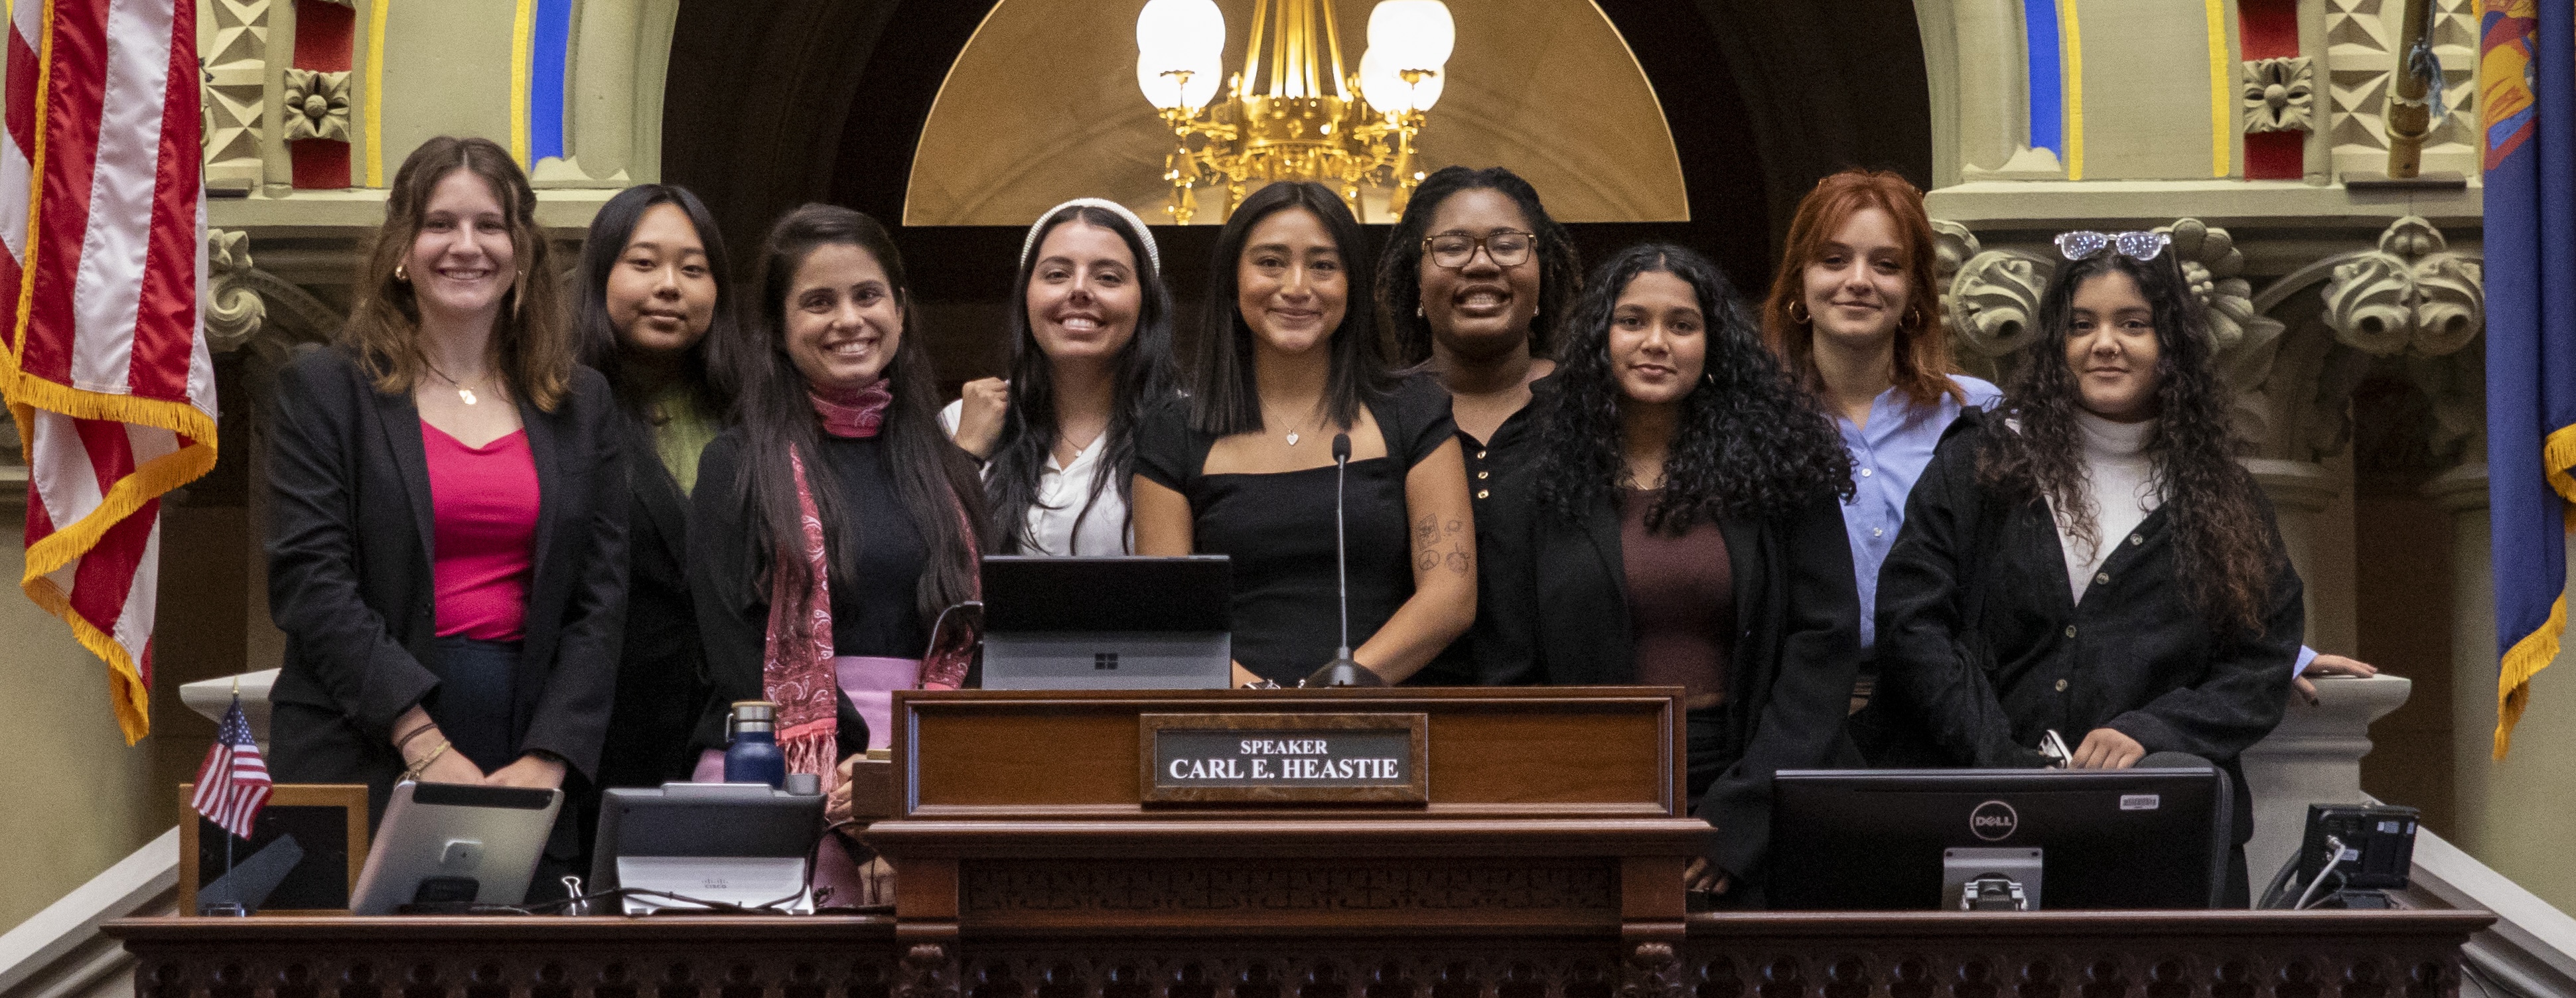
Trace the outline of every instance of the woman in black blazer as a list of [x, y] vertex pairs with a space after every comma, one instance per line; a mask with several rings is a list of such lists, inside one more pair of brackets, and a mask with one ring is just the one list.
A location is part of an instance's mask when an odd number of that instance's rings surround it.
[[[272, 617], [288, 638], [284, 666], [273, 690], [270, 765], [280, 782], [366, 783], [378, 815], [397, 778], [549, 788], [594, 772], [611, 699], [625, 586], [626, 469], [613, 402], [602, 377], [574, 364], [528, 182], [505, 152], [487, 140], [436, 138], [412, 154], [396, 178], [357, 307], [338, 347], [301, 354], [282, 373], [270, 451], [269, 585]], [[534, 480], [536, 496], [491, 485]], [[571, 856], [568, 835], [549, 854]]]
[[702, 450], [722, 428], [731, 402], [730, 382], [710, 366], [711, 348], [737, 336], [731, 273], [719, 229], [699, 198], [683, 187], [654, 184], [629, 188], [608, 201], [594, 218], [575, 274], [573, 330], [585, 361], [609, 382], [624, 422], [630, 480], [629, 581], [623, 652], [597, 780], [601, 787], [650, 787], [690, 777], [697, 758], [689, 743], [711, 690], [686, 572], [689, 506]]
[[1691, 868], [1691, 885], [1741, 907], [1762, 903], [1771, 778], [1778, 769], [1859, 765], [1844, 728], [1857, 654], [1857, 604], [1838, 500], [1850, 491], [1849, 457], [1823, 416], [1762, 347], [1750, 314], [1724, 277], [1702, 257], [1677, 246], [1651, 244], [1620, 252], [1596, 269], [1569, 314], [1559, 370], [1534, 389], [1535, 455], [1483, 509], [1494, 518], [1493, 601], [1479, 623], [1483, 674], [1503, 683], [1671, 685], [1685, 688], [1689, 788], [1697, 813], [1718, 828], [1711, 851]]

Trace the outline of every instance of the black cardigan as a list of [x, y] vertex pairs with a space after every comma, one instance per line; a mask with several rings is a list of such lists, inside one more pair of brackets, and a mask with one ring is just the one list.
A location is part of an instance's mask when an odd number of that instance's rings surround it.
[[[436, 653], [433, 510], [419, 414], [409, 393], [379, 393], [348, 352], [317, 348], [298, 355], [280, 374], [269, 454], [268, 582], [271, 617], [286, 634], [284, 665], [273, 689], [270, 764], [279, 782], [366, 782], [378, 809], [404, 765], [389, 740], [396, 719], [434, 689], [438, 679], [423, 663]], [[544, 750], [562, 758], [576, 777], [596, 772], [619, 652], [626, 579], [627, 477], [618, 417], [603, 377], [577, 367], [566, 395], [551, 414], [518, 401], [541, 492], [523, 643], [515, 683], [514, 739], [522, 751]]]
[[2058, 730], [2072, 748], [2091, 730], [2108, 726], [2136, 740], [2150, 753], [2172, 751], [2201, 755], [2228, 770], [2236, 785], [2240, 817], [2249, 803], [2236, 757], [2275, 728], [2283, 713], [2304, 623], [2302, 584], [2273, 525], [2271, 504], [2255, 489], [2278, 567], [2270, 584], [2262, 633], [2224, 645], [2188, 597], [2167, 509], [2158, 509], [2127, 535], [2104, 539], [2116, 547], [2078, 603], [2070, 591], [2063, 552], [2049, 508], [2043, 500], [2007, 501], [1977, 484], [1977, 452], [1984, 433], [2010, 431], [1971, 416], [1943, 442], [1908, 499], [1905, 525], [1881, 572], [1878, 613], [1879, 690], [1921, 718], [1947, 764], [1983, 766], [2038, 766], [2046, 760], [2035, 750], [2045, 730]]
[[[1696, 811], [1719, 829], [1708, 855], [1715, 864], [1741, 879], [1759, 883], [1768, 847], [1772, 775], [1780, 769], [1857, 767], [1862, 763], [1845, 727], [1857, 668], [1857, 603], [1849, 550], [1837, 496], [1823, 491], [1784, 516], [1720, 521], [1734, 579], [1737, 633], [1727, 676], [1726, 711], [1735, 743], [1724, 747], [1738, 759], [1708, 787]], [[1492, 519], [1489, 602], [1482, 602], [1474, 642], [1483, 684], [1616, 685], [1636, 681], [1618, 509], [1607, 494], [1576, 523], [1536, 505], [1534, 484], [1539, 461], [1507, 474], [1503, 487], [1477, 514]]]
[[705, 660], [687, 576], [690, 498], [660, 459], [651, 425], [630, 415], [624, 418], [631, 490], [627, 613], [613, 709], [597, 777], [599, 785], [654, 787], [665, 781], [689, 779], [697, 758], [690, 742], [709, 692]]

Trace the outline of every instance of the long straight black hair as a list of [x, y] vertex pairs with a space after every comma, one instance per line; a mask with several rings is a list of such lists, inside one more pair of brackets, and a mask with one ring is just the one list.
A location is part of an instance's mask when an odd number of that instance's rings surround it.
[[1372, 307], [1364, 281], [1373, 271], [1360, 225], [1340, 197], [1323, 184], [1307, 181], [1280, 181], [1263, 186], [1237, 207], [1220, 233], [1212, 258], [1190, 397], [1191, 426], [1195, 431], [1220, 437], [1264, 429], [1256, 378], [1254, 335], [1238, 309], [1238, 269], [1252, 229], [1267, 217], [1285, 210], [1304, 210], [1321, 220], [1341, 256], [1350, 296], [1343, 319], [1330, 336], [1331, 365], [1325, 392], [1326, 417], [1340, 426], [1353, 426], [1363, 403], [1385, 394], [1391, 383], [1379, 354]]
[[573, 330], [581, 362], [603, 373], [619, 405], [631, 418], [646, 419], [657, 385], [647, 384], [631, 364], [607, 309], [606, 285], [642, 218], [653, 206], [676, 205], [688, 218], [702, 244], [716, 290], [713, 318], [705, 334], [685, 350], [678, 366], [681, 382], [703, 413], [721, 419], [733, 403], [732, 377], [709, 366], [711, 344], [736, 339], [736, 293], [733, 274], [719, 227], [700, 198], [683, 186], [649, 183], [627, 188], [605, 203], [592, 221], [577, 267], [573, 299]]
[[[974, 460], [953, 444], [939, 424], [930, 355], [911, 325], [914, 309], [901, 257], [884, 227], [868, 216], [843, 207], [809, 203], [780, 218], [768, 233], [749, 288], [757, 298], [751, 335], [718, 344], [717, 362], [742, 378], [736, 414], [745, 443], [740, 474], [731, 486], [755, 541], [750, 564], [732, 567], [753, 587], [753, 599], [766, 600], [767, 569], [780, 557], [797, 557], [805, 544], [789, 449], [804, 456], [803, 466], [820, 522], [833, 586], [849, 592], [867, 523], [881, 513], [850, 507], [829, 464], [819, 459], [820, 420], [809, 397], [809, 384], [785, 350], [785, 304], [799, 268], [814, 250], [825, 245], [852, 245], [872, 255], [885, 271], [905, 325], [884, 376], [894, 397], [879, 433], [886, 441], [896, 497], [930, 552], [917, 584], [916, 609], [926, 630], [949, 605], [971, 599], [978, 569], [967, 523], [982, 522], [983, 493]], [[801, 603], [812, 595], [803, 574], [793, 573], [798, 591], [790, 594]]]
[[1009, 312], [1013, 350], [1005, 424], [985, 478], [991, 526], [988, 545], [994, 553], [1011, 554], [1035, 545], [1027, 527], [1027, 511], [1037, 503], [1040, 478], [1061, 434], [1056, 415], [1053, 365], [1036, 340], [1026, 298], [1048, 235], [1060, 226], [1077, 221], [1119, 234], [1134, 260], [1141, 302], [1134, 333], [1114, 358], [1113, 395], [1100, 464], [1074, 523], [1076, 536], [1106, 487], [1114, 487], [1122, 500], [1130, 500], [1135, 431], [1146, 411], [1178, 394], [1179, 377], [1173, 357], [1170, 296], [1157, 263], [1134, 228], [1116, 213], [1094, 206], [1074, 204], [1043, 219], [1018, 270], [1017, 298]]

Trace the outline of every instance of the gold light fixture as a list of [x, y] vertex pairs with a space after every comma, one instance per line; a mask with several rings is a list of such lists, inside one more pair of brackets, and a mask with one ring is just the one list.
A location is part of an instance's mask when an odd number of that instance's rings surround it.
[[1173, 131], [1176, 148], [1167, 156], [1165, 177], [1174, 189], [1167, 211], [1178, 224], [1189, 224], [1200, 210], [1198, 190], [1223, 191], [1220, 221], [1240, 203], [1249, 185], [1279, 180], [1315, 180], [1333, 185], [1356, 214], [1362, 213], [1363, 192], [1384, 191], [1389, 213], [1399, 213], [1423, 173], [1415, 167], [1413, 143], [1444, 88], [1444, 68], [1454, 46], [1454, 23], [1440, 0], [1382, 0], [1371, 12], [1366, 50], [1353, 73], [1346, 70], [1330, 0], [1256, 0], [1244, 65], [1226, 84], [1219, 100], [1226, 23], [1214, 0], [1149, 0], [1137, 19], [1138, 85]]

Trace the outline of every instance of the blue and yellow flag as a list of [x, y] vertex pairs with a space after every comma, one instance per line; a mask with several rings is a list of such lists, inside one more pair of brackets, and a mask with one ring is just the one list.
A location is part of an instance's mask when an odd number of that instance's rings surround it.
[[2576, 7], [2565, 0], [2482, 0], [2480, 82], [2484, 136], [2484, 237], [2487, 328], [2488, 441], [2496, 629], [2501, 665], [2494, 756], [2505, 758], [2513, 728], [2527, 705], [2530, 679], [2557, 656], [2566, 623], [2567, 534], [2576, 522], [2576, 360]]

